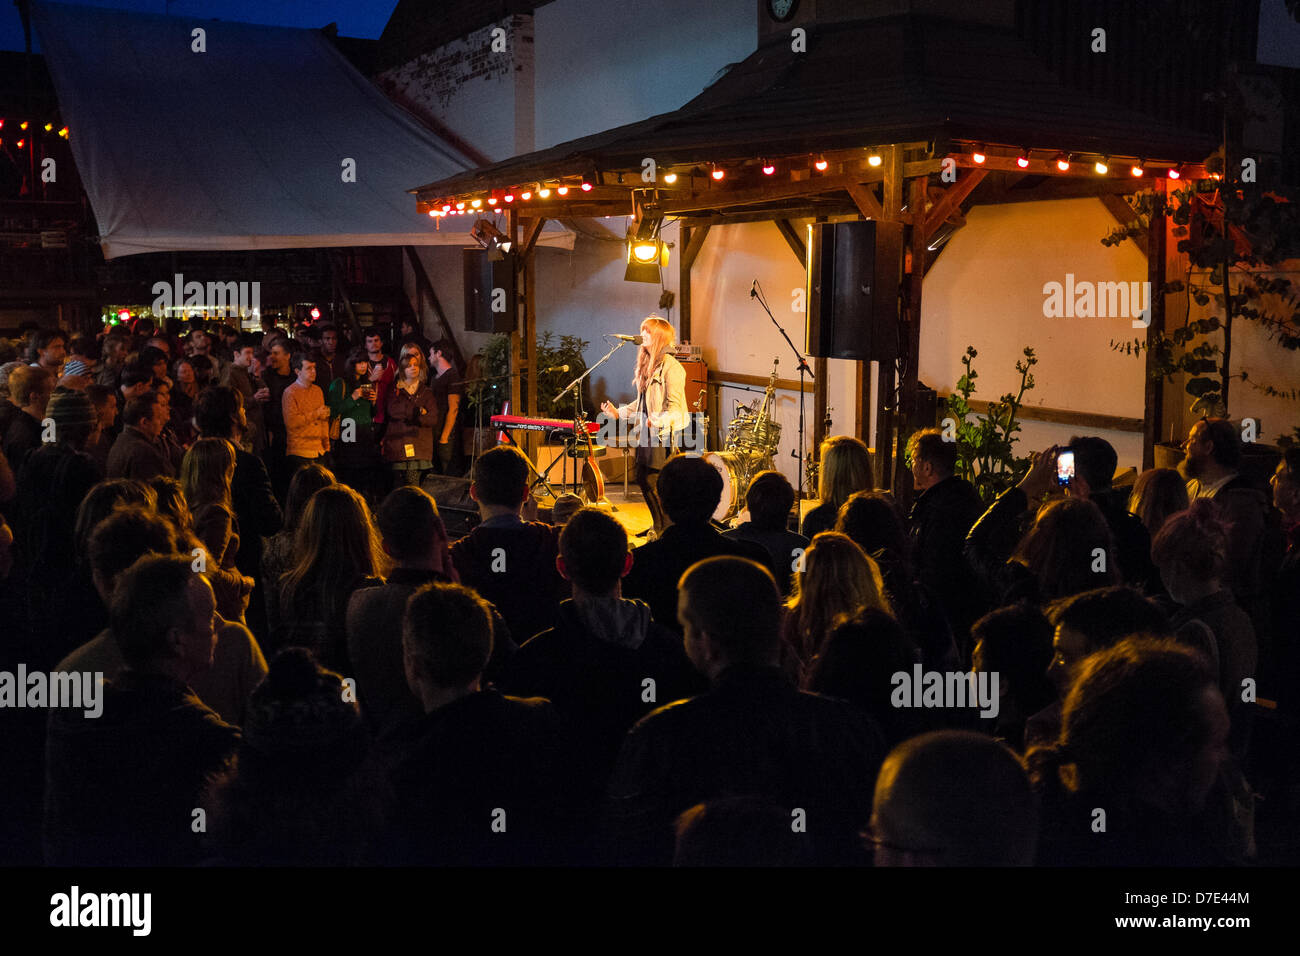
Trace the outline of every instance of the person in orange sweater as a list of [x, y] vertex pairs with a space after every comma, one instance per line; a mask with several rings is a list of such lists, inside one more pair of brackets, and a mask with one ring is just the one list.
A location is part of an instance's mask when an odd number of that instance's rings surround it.
[[299, 351], [292, 356], [291, 367], [297, 379], [284, 389], [282, 405], [287, 441], [286, 446], [287, 472], [291, 474], [304, 464], [318, 463], [329, 466], [328, 457], [330, 449], [329, 424], [330, 412], [320, 388], [315, 385], [316, 363], [313, 357]]

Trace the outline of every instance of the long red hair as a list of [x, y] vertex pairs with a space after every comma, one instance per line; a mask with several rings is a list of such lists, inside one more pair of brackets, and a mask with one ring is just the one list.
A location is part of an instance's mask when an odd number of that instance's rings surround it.
[[641, 325], [641, 333], [643, 341], [638, 352], [637, 363], [633, 383], [638, 393], [645, 391], [648, 383], [666, 354], [675, 345], [675, 334], [672, 325], [661, 317], [653, 315], [645, 318]]

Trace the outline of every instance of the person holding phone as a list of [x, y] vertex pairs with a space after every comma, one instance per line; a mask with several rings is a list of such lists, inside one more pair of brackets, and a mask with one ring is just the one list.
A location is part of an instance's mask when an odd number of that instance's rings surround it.
[[1019, 483], [999, 496], [969, 532], [965, 550], [968, 561], [990, 588], [997, 590], [993, 583], [1030, 523], [1040, 501], [1061, 490], [1068, 497], [1092, 501], [1101, 511], [1115, 539], [1118, 568], [1123, 583], [1141, 590], [1150, 585], [1158, 587], [1158, 580], [1150, 555], [1150, 537], [1141, 521], [1128, 511], [1126, 497], [1110, 487], [1118, 464], [1118, 455], [1107, 440], [1094, 436], [1075, 436], [1064, 446], [1055, 445], [1034, 456], [1031, 466]]

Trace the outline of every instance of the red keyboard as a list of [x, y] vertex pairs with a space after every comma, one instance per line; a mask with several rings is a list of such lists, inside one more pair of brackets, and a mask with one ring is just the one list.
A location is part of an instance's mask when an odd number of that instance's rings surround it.
[[[490, 420], [491, 425], [498, 428], [513, 430], [553, 431], [557, 430], [574, 431], [574, 424], [572, 420], [537, 419], [520, 416], [502, 414], [492, 416]], [[586, 429], [589, 434], [594, 434], [599, 431], [600, 426], [595, 422], [585, 422]]]

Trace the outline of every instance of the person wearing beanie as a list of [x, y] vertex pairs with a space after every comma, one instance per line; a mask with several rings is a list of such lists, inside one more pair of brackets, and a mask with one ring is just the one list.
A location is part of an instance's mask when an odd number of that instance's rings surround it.
[[241, 742], [231, 767], [213, 779], [202, 801], [210, 816], [211, 849], [219, 862], [229, 865], [346, 865], [358, 863], [368, 839], [377, 827], [377, 818], [366, 796], [362, 771], [370, 741], [356, 702], [340, 675], [320, 667], [307, 648], [287, 648], [275, 658], [265, 679], [252, 695]]

